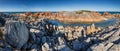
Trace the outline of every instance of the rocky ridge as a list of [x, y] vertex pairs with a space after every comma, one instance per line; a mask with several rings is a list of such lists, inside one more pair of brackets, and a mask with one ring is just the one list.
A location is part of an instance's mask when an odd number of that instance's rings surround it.
[[[34, 51], [119, 51], [120, 49], [120, 24], [119, 22], [115, 25], [103, 28], [97, 27], [93, 24], [92, 25], [87, 27], [77, 26], [71, 27], [73, 26], [59, 26], [53, 25], [53, 24], [49, 22], [49, 19], [43, 18], [36, 19], [35, 21], [31, 21], [32, 18], [35, 18], [33, 17], [29, 17], [25, 19], [27, 20], [20, 20], [20, 18], [16, 19], [10, 19], [6, 20], [5, 26], [0, 27], [0, 50], [3, 51], [12, 51], [16, 50], [21, 51], [29, 51], [27, 50]], [[5, 33], [2, 32], [4, 31]], [[31, 19], [28, 19], [29, 18]]]
[[33, 13], [29, 12], [20, 14], [15, 14], [13, 15], [18, 16], [22, 19], [26, 19], [24, 18], [29, 17], [42, 18], [46, 18], [54, 20], [57, 20], [61, 22], [68, 23], [72, 23], [79, 22], [77, 23], [82, 22], [99, 22], [107, 20], [107, 18], [103, 17], [100, 13], [96, 12], [83, 12], [79, 14], [75, 12], [69, 12], [65, 11], [67, 12], [54, 12], [56, 13], [50, 12], [43, 12]]

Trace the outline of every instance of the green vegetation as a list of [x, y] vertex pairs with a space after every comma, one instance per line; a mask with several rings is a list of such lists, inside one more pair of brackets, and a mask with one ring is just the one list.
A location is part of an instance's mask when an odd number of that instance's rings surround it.
[[88, 10], [80, 10], [75, 12], [77, 13], [75, 14], [82, 14], [84, 12], [92, 12]]

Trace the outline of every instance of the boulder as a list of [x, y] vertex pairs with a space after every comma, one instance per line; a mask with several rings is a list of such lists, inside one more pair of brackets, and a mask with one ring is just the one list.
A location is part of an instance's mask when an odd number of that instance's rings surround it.
[[13, 47], [18, 49], [22, 49], [20, 48], [27, 42], [29, 37], [28, 30], [26, 26], [23, 22], [15, 21], [11, 21], [7, 22], [7, 23], [5, 27], [6, 31], [5, 36], [6, 41]]
[[94, 24], [92, 24], [92, 25], [87, 27], [86, 31], [87, 35], [91, 35], [89, 34], [96, 32], [96, 29]]
[[0, 51], [13, 51], [13, 49], [4, 41], [0, 39]]
[[5, 20], [4, 19], [0, 17], [0, 26], [4, 26], [5, 24]]
[[47, 41], [46, 37], [42, 37], [42, 43], [45, 43]]
[[36, 42], [36, 37], [34, 33], [29, 33], [29, 39], [32, 43]]
[[0, 51], [15, 51], [9, 47], [4, 47], [6, 48], [0, 48]]
[[42, 51], [49, 51], [50, 47], [49, 49], [49, 44], [48, 43], [44, 43], [42, 46]]
[[73, 49], [77, 51], [80, 51], [80, 41], [76, 40], [74, 41], [73, 42]]
[[66, 46], [62, 48], [58, 51], [74, 51], [72, 50], [67, 46]]

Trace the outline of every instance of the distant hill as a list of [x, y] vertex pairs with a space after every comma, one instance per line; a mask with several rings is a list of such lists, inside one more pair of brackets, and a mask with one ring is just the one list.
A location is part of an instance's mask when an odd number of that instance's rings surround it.
[[74, 11], [78, 14], [82, 14], [84, 12], [93, 12], [89, 10], [77, 10], [79, 11]]

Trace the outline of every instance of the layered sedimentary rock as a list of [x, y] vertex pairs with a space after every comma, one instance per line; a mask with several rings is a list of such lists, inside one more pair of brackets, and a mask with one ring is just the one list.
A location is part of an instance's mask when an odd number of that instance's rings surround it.
[[120, 14], [116, 14], [115, 17], [120, 17]]
[[115, 16], [107, 12], [106, 12], [101, 15], [107, 18], [113, 18]]
[[[57, 13], [50, 12], [46, 12], [32, 13], [28, 12], [26, 13], [22, 14], [24, 13], [20, 14], [14, 16], [20, 16], [21, 20], [22, 19], [24, 19], [28, 17], [41, 18], [48, 18], [54, 20], [58, 20], [65, 23], [73, 23], [78, 22], [76, 23], [85, 22], [99, 22], [107, 20], [108, 19], [102, 16], [101, 15], [100, 13], [96, 12], [83, 12], [79, 14], [75, 12], [55, 12]], [[21, 17], [22, 17], [23, 18], [21, 18]]]

